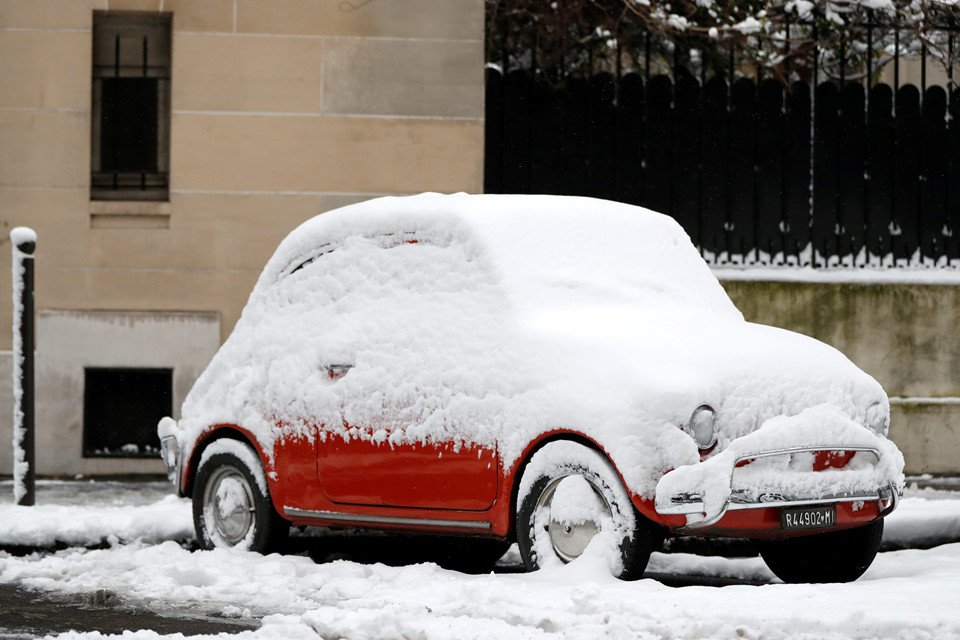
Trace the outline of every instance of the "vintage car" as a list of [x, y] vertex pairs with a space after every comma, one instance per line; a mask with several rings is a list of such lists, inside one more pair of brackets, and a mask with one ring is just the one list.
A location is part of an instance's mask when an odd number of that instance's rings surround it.
[[575, 561], [588, 552], [606, 557], [614, 574], [626, 579], [641, 577], [651, 553], [671, 534], [754, 539], [771, 570], [784, 581], [850, 581], [860, 576], [878, 552], [884, 517], [894, 508], [903, 483], [901, 454], [888, 438], [889, 402], [881, 386], [838, 351], [809, 337], [744, 321], [681, 227], [667, 216], [629, 205], [572, 196], [425, 195], [371, 200], [317, 216], [290, 233], [264, 268], [237, 325], [185, 399], [179, 422], [165, 417], [158, 426], [165, 461], [181, 495], [192, 496], [197, 539], [206, 547], [233, 546], [264, 552], [280, 547], [291, 524], [446, 536], [477, 566], [489, 566], [515, 540], [528, 570]]

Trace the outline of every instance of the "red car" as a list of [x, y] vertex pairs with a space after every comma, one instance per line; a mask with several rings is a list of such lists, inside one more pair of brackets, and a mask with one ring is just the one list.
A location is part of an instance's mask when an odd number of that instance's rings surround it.
[[166, 417], [158, 426], [165, 461], [181, 495], [192, 495], [197, 537], [204, 547], [236, 546], [264, 552], [280, 546], [291, 524], [452, 536], [476, 566], [489, 565], [515, 540], [528, 569], [574, 561], [589, 548], [608, 557], [614, 575], [637, 579], [665, 536], [690, 533], [755, 539], [767, 564], [784, 581], [848, 581], [861, 575], [878, 551], [884, 516], [894, 508], [903, 482], [901, 453], [887, 438], [890, 405], [881, 386], [835, 349], [805, 336], [744, 321], [679, 225], [671, 218], [632, 206], [584, 197], [429, 195], [382, 198], [317, 216], [291, 233], [268, 262], [234, 330], [185, 400], [179, 422]]

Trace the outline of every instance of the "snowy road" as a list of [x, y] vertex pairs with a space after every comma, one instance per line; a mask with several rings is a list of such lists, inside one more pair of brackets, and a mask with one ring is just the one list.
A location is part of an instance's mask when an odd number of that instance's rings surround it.
[[[884, 553], [860, 581], [847, 585], [782, 585], [670, 588], [650, 579], [628, 584], [611, 579], [601, 560], [587, 556], [561, 569], [525, 574], [467, 576], [426, 564], [396, 567], [339, 561], [319, 565], [304, 556], [260, 556], [252, 553], [220, 550], [190, 553], [171, 541], [157, 545], [131, 544], [103, 550], [65, 550], [52, 555], [0, 558], [0, 580], [58, 593], [88, 593], [103, 588], [122, 600], [158, 610], [264, 618], [261, 628], [241, 634], [259, 638], [489, 638], [960, 638], [960, 544]], [[722, 575], [758, 580], [772, 580], [760, 559], [705, 558], [683, 554], [657, 554], [651, 568], [659, 572]]]
[[[882, 553], [864, 577], [849, 585], [786, 585], [777, 583], [759, 558], [706, 557], [684, 553], [655, 553], [645, 580], [629, 584], [611, 579], [601, 559], [586, 556], [566, 567], [529, 574], [504, 572], [480, 576], [463, 575], [427, 563], [397, 567], [340, 560], [318, 564], [305, 556], [267, 556], [227, 550], [192, 552], [163, 536], [180, 539], [189, 534], [189, 503], [157, 493], [146, 500], [114, 499], [95, 492], [80, 504], [44, 505], [31, 511], [0, 504], [0, 538], [24, 537], [47, 543], [71, 531], [75, 544], [102, 542], [105, 531], [120, 532], [104, 550], [75, 548], [17, 556], [0, 551], [0, 584], [68, 598], [107, 594], [123, 605], [169, 615], [249, 619], [258, 629], [238, 632], [241, 638], [542, 638], [901, 638], [960, 638], [960, 543]], [[960, 496], [955, 492], [912, 489], [888, 523], [888, 545], [933, 544], [947, 534], [960, 539]], [[709, 578], [731, 586], [666, 586], [704, 584]], [[145, 631], [124, 637], [154, 638], [157, 634]], [[72, 529], [62, 525], [68, 518], [81, 518]]]

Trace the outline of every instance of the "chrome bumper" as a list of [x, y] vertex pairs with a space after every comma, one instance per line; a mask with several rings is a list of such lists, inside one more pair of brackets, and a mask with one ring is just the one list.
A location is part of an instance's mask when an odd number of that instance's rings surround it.
[[[731, 494], [717, 514], [707, 517], [705, 504], [698, 493], [680, 493], [664, 498], [657, 494], [655, 504], [656, 511], [663, 515], [687, 515], [687, 524], [683, 528], [688, 530], [705, 528], [717, 523], [730, 511], [801, 506], [851, 502], [878, 502], [879, 517], [884, 517], [895, 508], [901, 492], [893, 482], [869, 491], [855, 491], [815, 496], [787, 495], [776, 493], [761, 494], [757, 500], [749, 499], [745, 490], [733, 489], [733, 474], [731, 470], [730, 481]], [[881, 455], [877, 449], [861, 447], [818, 446], [789, 448], [748, 454], [736, 458], [733, 471], [741, 461], [799, 453], [812, 453], [825, 450], [837, 450], [870, 453], [879, 461]]]

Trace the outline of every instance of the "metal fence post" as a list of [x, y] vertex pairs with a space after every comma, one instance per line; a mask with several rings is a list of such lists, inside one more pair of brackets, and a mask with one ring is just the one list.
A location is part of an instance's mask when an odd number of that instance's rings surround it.
[[11, 230], [13, 295], [13, 374], [14, 396], [13, 421], [14, 493], [16, 505], [33, 506], [35, 499], [35, 440], [34, 436], [35, 420], [34, 371], [35, 342], [34, 337], [34, 297], [35, 281], [34, 258], [37, 237], [33, 229], [18, 227]]

